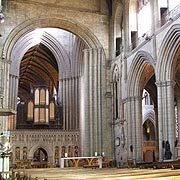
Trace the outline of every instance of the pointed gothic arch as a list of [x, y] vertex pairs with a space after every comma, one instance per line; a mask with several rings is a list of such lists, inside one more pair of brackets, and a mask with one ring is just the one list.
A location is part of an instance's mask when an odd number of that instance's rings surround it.
[[35, 145], [30, 149], [29, 150], [28, 157], [29, 159], [33, 159], [34, 154], [37, 149], [41, 148], [45, 150], [47, 152], [48, 158], [49, 159], [51, 160], [53, 156], [53, 150], [48, 146], [47, 146], [44, 144], [40, 142]]
[[[78, 75], [75, 77], [67, 77], [66, 73], [59, 82], [59, 92], [58, 93], [62, 95], [61, 97], [66, 98], [68, 105], [72, 103], [70, 98], [71, 92], [70, 85], [73, 82], [76, 87], [76, 102], [74, 100], [74, 105], [78, 100], [80, 109], [85, 103], [89, 103], [90, 101], [85, 102], [79, 98], [81, 94], [77, 91], [79, 87], [84, 88], [86, 91], [84, 96], [88, 98], [89, 90], [94, 91], [92, 99], [96, 99], [97, 103], [93, 102], [94, 103], [93, 108], [99, 110], [95, 111], [92, 109], [82, 109], [83, 112], [87, 112], [90, 114], [94, 114], [93, 118], [94, 122], [98, 128], [98, 130], [92, 139], [95, 143], [91, 144], [97, 144], [97, 146], [92, 145], [90, 148], [86, 143], [91, 136], [87, 137], [87, 133], [82, 136], [82, 148], [81, 152], [85, 154], [92, 155], [96, 148], [98, 148], [100, 153], [102, 150], [102, 142], [103, 138], [100, 132], [101, 132], [103, 127], [98, 125], [102, 123], [102, 121], [104, 116], [100, 102], [102, 98], [105, 98], [100, 94], [104, 93], [105, 81], [101, 78], [105, 75], [105, 69], [102, 67], [105, 62], [105, 53], [103, 48], [100, 42], [96, 36], [86, 27], [77, 22], [71, 20], [64, 17], [45, 17], [41, 16], [41, 17], [31, 19], [26, 21], [14, 28], [6, 40], [3, 47], [3, 55], [5, 64], [10, 63], [10, 66], [6, 66], [7, 73], [11, 64], [11, 60], [21, 61], [16, 57], [17, 53], [16, 48], [17, 42], [21, 39], [25, 40], [19, 45], [18, 49], [21, 48], [24, 52], [20, 54], [22, 58], [25, 51], [33, 45], [28, 44], [32, 36], [28, 36], [28, 34], [37, 28], [57, 28], [65, 30], [73, 33], [84, 42], [86, 50], [84, 50], [82, 54], [83, 60], [86, 65], [83, 65], [89, 68], [94, 67], [93, 71], [96, 73], [91, 74], [92, 78], [87, 80], [92, 82], [88, 84], [91, 84], [91, 88], [85, 89], [85, 86], [81, 86], [82, 81], [80, 81]], [[63, 122], [66, 122], [66, 126], [62, 127], [66, 130], [72, 129], [72, 126], [77, 129], [82, 128], [82, 132], [87, 132], [83, 128], [90, 128], [90, 126], [81, 126], [80, 128], [81, 119], [83, 119], [83, 123], [91, 122], [90, 116], [85, 118], [79, 112], [77, 108], [75, 110], [66, 105], [66, 106], [63, 110]], [[17, 73], [13, 75], [11, 74], [7, 74], [7, 76], [4, 80], [5, 97], [9, 107], [16, 110], [16, 101], [18, 89], [18, 73]], [[60, 63], [67, 65], [63, 61], [66, 54], [58, 54], [58, 48], [60, 48], [60, 44], [47, 33], [43, 38], [44, 45], [48, 47], [52, 52], [55, 58], [62, 58]], [[76, 111], [79, 115], [75, 114], [75, 122], [71, 123], [72, 121], [72, 111]], [[82, 65], [81, 70], [86, 73], [86, 77], [89, 77], [89, 70], [85, 72], [85, 69]], [[66, 95], [67, 88], [65, 90], [65, 85], [68, 89], [69, 96]], [[83, 83], [87, 81], [83, 78]], [[10, 89], [14, 93], [9, 93]], [[15, 68], [18, 67], [18, 63], [17, 63]], [[71, 113], [70, 117], [67, 112]], [[60, 89], [62, 86], [64, 89]], [[66, 121], [67, 116], [69, 118]], [[83, 91], [80, 93], [84, 93]], [[83, 101], [83, 105], [81, 105]], [[88, 122], [84, 122], [85, 120]], [[24, 39], [22, 38], [27, 37]]]
[[155, 62], [151, 55], [148, 53], [144, 51], [139, 51], [134, 57], [131, 65], [129, 69], [129, 73], [127, 81], [127, 88], [128, 108], [128, 112], [127, 116], [129, 121], [128, 126], [128, 135], [129, 135], [128, 139], [128, 143], [129, 145], [134, 147], [134, 151], [131, 153], [129, 148], [128, 154], [129, 158], [135, 158], [138, 160], [142, 160], [143, 158], [142, 154], [143, 150], [142, 129], [142, 93], [145, 86], [154, 74], [154, 70]]
[[2, 53], [2, 57], [3, 57], [8, 60], [10, 60], [11, 55], [13, 48], [15, 44], [18, 40], [21, 37], [34, 30], [38, 28], [53, 27], [54, 27], [66, 30], [73, 33], [81, 38], [86, 43], [89, 48], [102, 48], [102, 46], [97, 38], [90, 30], [81, 24], [77, 22], [71, 20], [64, 17], [52, 17], [54, 16], [48, 17], [49, 18], [42, 16], [34, 18], [25, 21], [12, 30], [5, 42], [3, 48]]
[[[143, 86], [141, 83], [142, 81], [142, 75], [144, 71], [147, 66], [148, 65], [152, 66], [152, 69], [150, 70], [154, 70], [155, 68], [155, 61], [149, 53], [144, 51], [138, 51], [134, 58], [133, 57], [133, 62], [130, 67], [129, 70], [130, 74], [129, 72], [127, 83], [128, 81], [128, 96], [135, 96], [139, 94], [144, 87]], [[152, 72], [151, 71], [149, 75], [151, 75], [149, 78], [152, 76]], [[149, 79], [144, 80], [147, 82]]]
[[176, 69], [177, 62], [180, 56], [180, 35], [179, 33], [180, 29], [180, 25], [178, 24], [176, 24], [172, 26], [167, 33], [164, 38], [159, 51], [159, 59], [157, 63], [156, 72], [157, 76], [157, 81], [167, 81], [174, 80], [174, 73]]
[[180, 55], [180, 26], [179, 24], [175, 24], [168, 30], [162, 42], [159, 52], [158, 56], [159, 58], [156, 69], [157, 78], [157, 82], [156, 82], [158, 90], [158, 119], [159, 125], [158, 123], [159, 131], [159, 154], [160, 152], [159, 158], [162, 159], [164, 158], [164, 154], [162, 152], [162, 146], [160, 145], [164, 141], [169, 141], [172, 153], [173, 158], [175, 158], [176, 154], [175, 150], [174, 143], [176, 139], [176, 133], [175, 135], [176, 129], [174, 120], [175, 118], [175, 108], [174, 103], [175, 95], [174, 97], [175, 91], [174, 87], [175, 88], [178, 88], [175, 83], [179, 84], [179, 76], [180, 75], [176, 76], [178, 70], [178, 75], [179, 73], [179, 69], [180, 63], [179, 59]]

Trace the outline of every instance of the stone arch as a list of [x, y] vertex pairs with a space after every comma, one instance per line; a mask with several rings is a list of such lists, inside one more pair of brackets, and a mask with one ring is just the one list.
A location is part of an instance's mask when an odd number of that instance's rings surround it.
[[[58, 61], [57, 61], [59, 69], [59, 77], [64, 78], [62, 77], [69, 76], [70, 70], [70, 66], [68, 61], [65, 61], [65, 59], [68, 59], [68, 56], [62, 45], [51, 35], [46, 32], [43, 35], [41, 43], [48, 47], [51, 51], [57, 60], [58, 59], [60, 60]], [[11, 73], [13, 72], [14, 75], [19, 76], [19, 66], [22, 59], [27, 50], [36, 45], [31, 42], [33, 37], [34, 32], [30, 32], [23, 37], [18, 40], [13, 49], [10, 59], [12, 59], [11, 63], [10, 72]], [[65, 73], [64, 71], [65, 70], [69, 73]], [[19, 51], [20, 48], [23, 51]], [[19, 58], [16, 58], [17, 57]], [[15, 67], [17, 68], [14, 68]]]
[[[54, 16], [48, 17], [41, 16], [39, 17], [30, 19], [20, 24], [15, 28], [11, 31], [4, 44], [2, 51], [2, 57], [4, 58], [4, 62], [11, 65], [6, 67], [8, 68], [10, 67], [10, 72], [7, 68], [8, 73], [9, 71], [11, 77], [7, 76], [3, 83], [4, 89], [9, 89], [9, 84], [10, 82], [13, 86], [17, 90], [13, 91], [13, 95], [8, 95], [8, 91], [5, 92], [5, 97], [12, 96], [12, 97], [7, 98], [6, 103], [11, 109], [16, 109], [15, 98], [17, 97], [19, 70], [19, 66], [23, 56], [28, 49], [34, 46], [34, 44], [30, 42], [33, 36], [33, 31], [38, 28], [59, 28], [71, 32], [82, 40], [85, 44], [87, 48], [92, 49], [102, 49], [102, 54], [104, 54], [104, 51], [97, 37], [87, 28], [79, 23], [75, 22], [64, 17], [52, 17]], [[64, 60], [67, 56], [66, 52], [63, 49], [60, 43], [54, 38], [49, 34], [47, 33], [42, 36], [42, 42], [46, 47], [50, 49], [55, 58], [59, 60], [58, 64], [59, 72], [59, 80], [63, 79], [70, 78], [71, 71], [70, 70], [71, 66], [69, 62]], [[21, 52], [18, 54], [16, 53]]]
[[[31, 40], [33, 36], [33, 30], [38, 29], [36, 28], [54, 27], [66, 30], [73, 33], [74, 34], [81, 38], [86, 44], [88, 48], [102, 48], [101, 44], [91, 31], [82, 25], [63, 18], [52, 17], [50, 18], [41, 17], [32, 19], [29, 20], [24, 22], [11, 31], [11, 32], [6, 41], [3, 47], [2, 56], [6, 61], [13, 59], [14, 64], [13, 66], [18, 71], [14, 73], [18, 76], [18, 72], [19, 72], [17, 66], [19, 65], [22, 58], [26, 51], [34, 45], [31, 41]], [[47, 33], [43, 35], [42, 39], [42, 43], [50, 49], [54, 55], [56, 59], [60, 59], [62, 61], [58, 62], [65, 65], [63, 66], [58, 65], [60, 66], [58, 67], [62, 67], [62, 71], [61, 70], [59, 76], [64, 77], [68, 76], [70, 72], [69, 67], [64, 59], [66, 59], [67, 55], [63, 49], [63, 48], [59, 42], [49, 34]], [[19, 53], [18, 49], [22, 49], [21, 53], [19, 54], [18, 55], [18, 59], [16, 58], [17, 56], [17, 52]], [[61, 49], [63, 53], [59, 53], [59, 49]], [[63, 69], [66, 69], [66, 72], [62, 72], [64, 71]]]
[[18, 26], [12, 30], [5, 42], [4, 47], [3, 45], [2, 55], [5, 59], [10, 60], [11, 54], [13, 50], [13, 47], [20, 37], [22, 37], [28, 33], [38, 28], [53, 27], [60, 28], [68, 31], [71, 32], [79, 37], [86, 43], [89, 48], [101, 48], [102, 46], [99, 41], [95, 36], [90, 30], [79, 23], [73, 21], [65, 18], [66, 17], [52, 17], [54, 16], [48, 17], [41, 16], [37, 18], [33, 18], [22, 23]]
[[151, 111], [148, 111], [144, 114], [143, 119], [143, 123], [145, 123], [145, 121], [149, 119], [152, 123], [154, 126], [155, 127], [156, 127], [155, 120], [155, 114], [153, 110], [149, 110]]
[[157, 63], [156, 74], [157, 74], [156, 79], [157, 77], [157, 81], [169, 81], [174, 79], [174, 76], [178, 59], [180, 55], [180, 33], [179, 35], [180, 29], [180, 24], [175, 24], [170, 28], [162, 42], [159, 53], [159, 59]]
[[127, 80], [127, 108], [129, 113], [127, 114], [128, 122], [129, 120], [128, 127], [128, 132], [129, 136], [128, 141], [128, 145], [134, 147], [134, 149], [133, 153], [130, 152], [130, 148], [128, 153], [129, 158], [133, 158], [138, 160], [139, 161], [143, 160], [142, 153], [143, 152], [142, 145], [143, 142], [142, 139], [142, 93], [145, 86], [150, 79], [154, 74], [154, 70], [155, 62], [149, 53], [148, 53], [144, 51], [139, 51], [134, 57], [132, 61], [132, 63], [129, 69], [129, 72]]
[[[144, 87], [142, 86], [145, 86], [141, 84], [142, 80], [141, 82], [143, 72], [147, 66], [148, 64], [152, 65], [154, 71], [155, 67], [155, 63], [156, 64], [154, 60], [150, 54], [144, 51], [138, 51], [133, 60], [133, 62], [130, 67], [129, 71], [130, 73], [129, 72], [127, 83], [128, 81], [128, 95], [129, 97], [139, 95], [139, 94]], [[149, 75], [152, 76], [151, 71]], [[144, 80], [147, 82], [149, 79]]]
[[113, 64], [112, 71], [112, 77], [111, 77], [113, 82], [117, 80], [119, 80], [120, 76], [120, 74], [119, 70], [120, 72], [119, 67], [116, 63], [114, 66]]
[[48, 146], [40, 142], [36, 144], [29, 150], [28, 157], [29, 159], [33, 159], [33, 156], [35, 152], [38, 148], [42, 148], [43, 149], [47, 152], [48, 156], [48, 159], [52, 159], [53, 155], [53, 153], [52, 149]]
[[[158, 112], [159, 140], [159, 144], [161, 144], [165, 141], [168, 140], [170, 144], [173, 157], [174, 158], [176, 157], [175, 146], [174, 148], [174, 143], [176, 139], [175, 132], [175, 126], [174, 122], [175, 116], [174, 102], [175, 96], [175, 91], [179, 90], [179, 85], [176, 86], [176, 82], [178, 85], [179, 77], [176, 76], [177, 70], [179, 74], [179, 66], [180, 60], [179, 62], [180, 52], [180, 25], [178, 24], [174, 24], [167, 32], [161, 44], [158, 56], [158, 60], [156, 70], [156, 82], [159, 94], [158, 95]], [[163, 159], [164, 155], [161, 150], [162, 150], [162, 146], [159, 145], [159, 159]]]

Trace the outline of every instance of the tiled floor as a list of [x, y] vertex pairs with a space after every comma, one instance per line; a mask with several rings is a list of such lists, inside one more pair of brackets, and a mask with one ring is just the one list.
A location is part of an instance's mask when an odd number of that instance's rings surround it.
[[48, 168], [46, 169], [26, 169], [25, 172], [33, 178], [38, 177], [38, 180], [90, 180], [140, 180], [180, 180], [180, 170], [162, 169], [155, 169], [157, 170], [149, 169], [124, 169], [110, 168], [96, 169], [76, 168], [63, 168], [65, 169], [57, 168]]

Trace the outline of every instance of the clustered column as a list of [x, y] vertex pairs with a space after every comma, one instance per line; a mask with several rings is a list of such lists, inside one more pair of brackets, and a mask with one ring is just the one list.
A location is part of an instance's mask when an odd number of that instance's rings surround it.
[[8, 99], [9, 103], [9, 108], [16, 110], [17, 105], [16, 101], [17, 103], [18, 88], [18, 77], [13, 75], [10, 75], [9, 84], [9, 88], [7, 89], [11, 90], [11, 93], [9, 93], [9, 101]]
[[101, 139], [102, 141], [101, 133], [102, 129], [101, 122], [102, 111], [101, 110], [101, 74], [102, 50], [100, 49], [87, 49], [85, 50], [84, 51], [84, 72], [82, 85], [84, 101], [83, 103], [84, 105], [84, 112], [81, 123], [82, 125], [82, 132], [84, 132], [83, 137], [83, 147], [84, 155], [94, 155], [94, 151], [100, 153], [101, 151]]
[[127, 135], [128, 135], [127, 139], [128, 143], [127, 143], [129, 147], [127, 147], [128, 149], [128, 157], [129, 159], [133, 159], [137, 161], [141, 161], [143, 157], [142, 156], [142, 145], [143, 147], [142, 140], [142, 113], [141, 104], [141, 100], [140, 96], [132, 96], [134, 97], [129, 97], [127, 103], [128, 111], [127, 118], [129, 121], [127, 122], [128, 126], [128, 131]]
[[73, 77], [61, 79], [59, 82], [59, 95], [58, 95], [63, 107], [63, 129], [66, 130], [78, 130], [79, 128], [79, 102], [81, 99], [79, 91], [80, 91], [80, 78], [79, 76], [77, 77]]
[[173, 81], [162, 81], [160, 82], [156, 82], [157, 87], [158, 91], [158, 123], [159, 141], [159, 159], [161, 160], [165, 159], [164, 155], [164, 151], [163, 142], [166, 143], [167, 141], [169, 142], [172, 154], [172, 159], [176, 158], [175, 157], [175, 150], [174, 146], [175, 140], [175, 120], [174, 101], [174, 88], [175, 82]]

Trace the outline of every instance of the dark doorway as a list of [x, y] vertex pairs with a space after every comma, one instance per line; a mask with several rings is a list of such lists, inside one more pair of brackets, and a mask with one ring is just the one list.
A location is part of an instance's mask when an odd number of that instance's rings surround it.
[[48, 161], [48, 156], [46, 151], [42, 148], [38, 148], [35, 152], [34, 155], [33, 159], [35, 160], [33, 161], [40, 162]]

